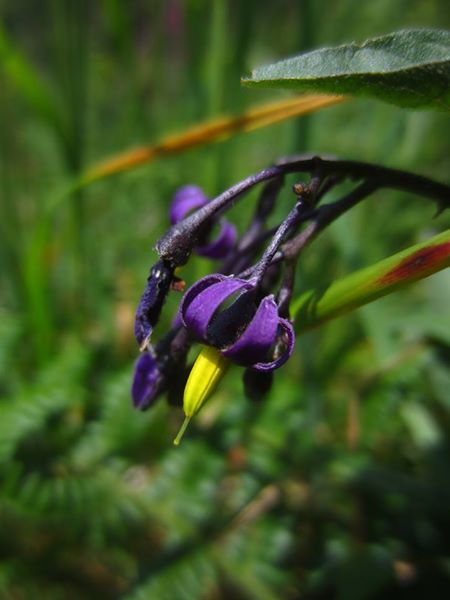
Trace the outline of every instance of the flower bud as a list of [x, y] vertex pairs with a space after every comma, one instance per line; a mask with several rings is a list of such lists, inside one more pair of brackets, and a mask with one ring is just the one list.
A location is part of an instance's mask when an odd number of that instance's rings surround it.
[[162, 374], [155, 355], [148, 351], [140, 355], [136, 363], [132, 387], [132, 397], [135, 408], [143, 410], [149, 407], [157, 397], [162, 378]]
[[[170, 220], [172, 225], [175, 225], [184, 219], [189, 213], [200, 208], [208, 203], [208, 199], [201, 188], [195, 185], [185, 185], [177, 190], [172, 201], [170, 209]], [[222, 259], [226, 257], [234, 246], [237, 238], [236, 227], [224, 219], [220, 219], [220, 231], [215, 239], [208, 241], [209, 235], [203, 236], [207, 239], [196, 245], [195, 251], [198, 255], [213, 259]], [[211, 227], [214, 224], [212, 220]]]

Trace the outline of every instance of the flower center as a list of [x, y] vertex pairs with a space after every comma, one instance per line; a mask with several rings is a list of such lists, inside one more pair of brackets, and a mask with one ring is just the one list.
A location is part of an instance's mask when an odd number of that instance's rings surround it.
[[207, 329], [207, 337], [209, 342], [216, 347], [222, 348], [233, 344], [238, 338], [251, 320], [256, 311], [255, 300], [255, 290], [249, 290], [241, 293], [235, 298], [231, 297], [232, 303], [229, 298], [221, 305], [212, 318]]

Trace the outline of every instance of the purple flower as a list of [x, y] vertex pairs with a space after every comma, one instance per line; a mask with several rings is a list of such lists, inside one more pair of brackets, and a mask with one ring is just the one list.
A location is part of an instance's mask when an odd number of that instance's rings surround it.
[[135, 408], [142, 410], [147, 408], [156, 398], [160, 390], [160, 384], [162, 379], [162, 375], [156, 357], [148, 351], [139, 356], [136, 362], [133, 382], [132, 385], [132, 397]]
[[[193, 337], [202, 342], [219, 348], [222, 354], [238, 364], [261, 371], [270, 371], [279, 367], [286, 362], [293, 350], [295, 339], [292, 324], [286, 319], [279, 317], [278, 307], [272, 294], [258, 300], [258, 289], [256, 280], [246, 280], [234, 277], [229, 277], [219, 274], [214, 274], [201, 279], [186, 292], [180, 306], [180, 312], [183, 323]], [[221, 310], [222, 305], [232, 299], [230, 306]], [[282, 344], [284, 348], [280, 355], [279, 349]]]
[[[172, 201], [170, 209], [170, 221], [173, 226], [182, 220], [191, 212], [198, 209], [208, 203], [208, 199], [201, 188], [195, 185], [187, 185], [178, 189]], [[216, 238], [210, 242], [206, 242], [196, 246], [195, 250], [198, 255], [213, 259], [222, 259], [226, 257], [234, 246], [237, 238], [236, 227], [224, 219], [220, 219], [220, 230]]]

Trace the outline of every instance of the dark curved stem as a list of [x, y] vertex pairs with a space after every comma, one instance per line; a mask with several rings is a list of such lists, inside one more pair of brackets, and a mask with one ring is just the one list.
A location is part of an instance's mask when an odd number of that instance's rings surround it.
[[232, 254], [225, 262], [222, 267], [222, 273], [229, 273], [238, 272], [250, 264], [251, 254], [263, 241], [275, 233], [276, 227], [269, 230], [265, 230], [266, 221], [272, 212], [278, 195], [283, 185], [284, 181], [284, 177], [278, 177], [271, 180], [266, 183], [262, 190], [249, 225]]
[[294, 287], [297, 262], [297, 257], [287, 262], [283, 280], [280, 287], [277, 298], [278, 310], [280, 316], [287, 318], [289, 318], [289, 307]]
[[271, 241], [261, 258], [255, 266], [253, 271], [252, 276], [258, 280], [261, 280], [268, 266], [271, 262], [274, 256], [288, 231], [296, 224], [301, 216], [302, 210], [304, 206], [303, 202], [299, 202], [290, 212], [284, 221], [281, 223]]
[[318, 173], [324, 180], [329, 176], [331, 182], [346, 178], [361, 180], [378, 188], [386, 187], [406, 191], [433, 199], [438, 203], [438, 212], [450, 207], [450, 187], [422, 176], [399, 170], [357, 161], [339, 160], [331, 158], [295, 156], [284, 159], [275, 165], [250, 176], [230, 188], [193, 214], [171, 228], [158, 242], [156, 248], [161, 258], [173, 267], [185, 264], [193, 247], [206, 228], [209, 221], [213, 215], [231, 205], [246, 192], [259, 183], [281, 177], [286, 174], [306, 172], [314, 175]]
[[335, 175], [356, 180], [375, 181], [378, 187], [386, 187], [403, 190], [416, 194], [426, 196], [436, 201], [444, 208], [450, 208], [450, 186], [437, 182], [426, 177], [401, 170], [388, 168], [383, 166], [356, 161], [317, 157], [306, 158], [293, 156], [282, 160], [276, 164], [282, 168], [284, 173], [311, 172], [319, 168], [323, 175]]
[[308, 226], [299, 234], [291, 240], [285, 243], [282, 249], [282, 258], [290, 260], [298, 256], [299, 252], [306, 246], [326, 227], [343, 214], [349, 210], [376, 190], [379, 186], [374, 182], [364, 182], [355, 189], [340, 200], [330, 204], [327, 204], [316, 210], [316, 216]]
[[283, 174], [283, 167], [273, 166], [258, 173], [250, 176], [230, 188], [188, 217], [170, 228], [166, 234], [157, 242], [156, 248], [161, 258], [175, 265], [180, 265], [185, 264], [195, 243], [209, 219], [224, 207], [229, 206], [241, 196], [257, 184], [274, 178]]

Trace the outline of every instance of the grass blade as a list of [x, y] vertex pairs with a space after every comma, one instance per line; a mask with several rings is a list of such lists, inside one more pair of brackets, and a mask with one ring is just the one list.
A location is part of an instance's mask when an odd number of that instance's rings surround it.
[[304, 115], [344, 101], [344, 96], [331, 96], [315, 95], [309, 96], [297, 97], [260, 106], [236, 116], [225, 116], [193, 127], [181, 133], [167, 137], [157, 144], [146, 146], [122, 153], [89, 169], [82, 179], [82, 185], [86, 185], [94, 181], [138, 166], [160, 157], [182, 152], [194, 147], [224, 140], [235, 134], [246, 132], [294, 117]]

